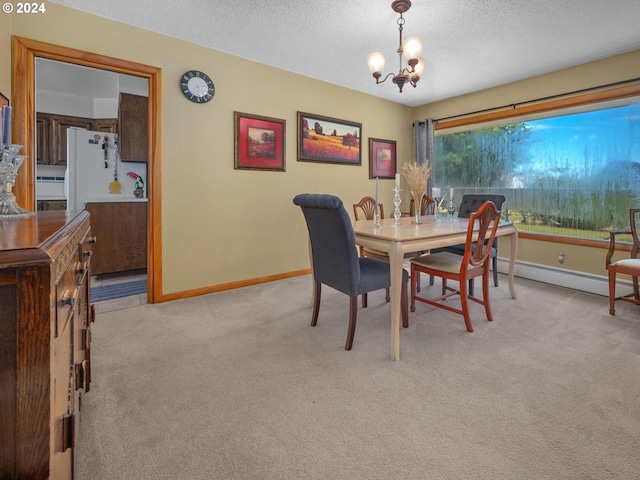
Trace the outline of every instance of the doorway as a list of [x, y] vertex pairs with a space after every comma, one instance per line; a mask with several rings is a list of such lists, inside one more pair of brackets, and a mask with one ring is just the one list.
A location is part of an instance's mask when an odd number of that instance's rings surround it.
[[147, 303], [158, 303], [162, 301], [161, 231], [160, 164], [160, 101], [161, 69], [154, 67], [19, 37], [13, 37], [14, 130], [16, 142], [24, 146], [23, 153], [33, 160], [19, 173], [16, 185], [18, 203], [30, 210], [35, 210], [35, 163], [35, 135], [36, 123], [35, 100], [35, 58], [43, 58], [145, 78], [148, 82], [149, 104], [149, 135], [147, 233]]

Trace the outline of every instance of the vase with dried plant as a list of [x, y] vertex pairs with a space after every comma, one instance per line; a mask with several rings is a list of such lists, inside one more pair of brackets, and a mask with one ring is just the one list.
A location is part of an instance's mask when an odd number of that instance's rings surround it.
[[428, 161], [423, 164], [412, 163], [403, 165], [403, 174], [409, 185], [414, 202], [414, 223], [419, 224], [424, 222], [420, 217], [422, 200], [423, 195], [426, 193], [426, 188], [429, 177], [431, 173], [431, 166]]

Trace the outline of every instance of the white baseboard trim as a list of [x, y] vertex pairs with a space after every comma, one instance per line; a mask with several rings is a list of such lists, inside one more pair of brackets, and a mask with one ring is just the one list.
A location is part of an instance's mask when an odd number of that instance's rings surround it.
[[[575, 289], [608, 297], [608, 277], [603, 275], [598, 275], [543, 265], [526, 262], [516, 261], [515, 272], [515, 276], [546, 283]], [[616, 283], [616, 295], [619, 296], [633, 292], [631, 281], [619, 280]], [[509, 268], [509, 258], [498, 257], [498, 272], [508, 274]]]

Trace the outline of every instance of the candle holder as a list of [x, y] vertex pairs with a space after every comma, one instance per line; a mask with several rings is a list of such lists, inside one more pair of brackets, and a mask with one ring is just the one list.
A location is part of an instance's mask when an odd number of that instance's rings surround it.
[[0, 151], [0, 218], [9, 218], [24, 217], [36, 214], [21, 207], [16, 203], [16, 198], [12, 191], [19, 168], [27, 157], [24, 155], [18, 155], [18, 153], [23, 147], [22, 145], [8, 144]]
[[434, 216], [433, 221], [437, 223], [439, 223], [442, 221], [439, 216], [439, 212], [440, 204], [443, 200], [438, 198], [440, 197], [434, 197], [435, 204], [434, 207]]
[[447, 209], [449, 216], [449, 221], [454, 222], [455, 220], [454, 214], [457, 208], [457, 204], [453, 201], [453, 198], [451, 198], [448, 203]]
[[399, 220], [401, 216], [400, 208], [399, 207], [401, 203], [400, 193], [401, 189], [400, 191], [398, 184], [394, 188], [394, 202], [395, 208], [393, 216], [395, 218], [395, 222], [392, 226], [398, 226], [400, 225]]
[[376, 203], [374, 212], [373, 221], [373, 228], [381, 228], [381, 225], [379, 221], [380, 217], [379, 212], [379, 208], [377, 203]]

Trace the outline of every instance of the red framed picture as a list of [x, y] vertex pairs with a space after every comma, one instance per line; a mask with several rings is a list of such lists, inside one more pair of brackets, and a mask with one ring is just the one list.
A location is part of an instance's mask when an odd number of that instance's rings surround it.
[[387, 178], [394, 179], [396, 172], [396, 141], [369, 138], [369, 178]]
[[285, 171], [285, 120], [234, 112], [235, 120], [235, 169], [278, 171]]

